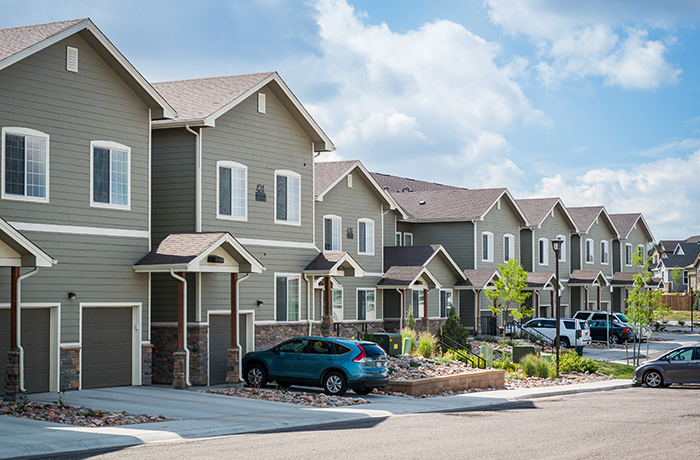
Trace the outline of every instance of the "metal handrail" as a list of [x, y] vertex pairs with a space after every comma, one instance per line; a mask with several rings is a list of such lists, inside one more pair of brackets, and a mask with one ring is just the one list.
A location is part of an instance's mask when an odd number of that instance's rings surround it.
[[334, 328], [337, 337], [340, 337], [340, 328], [348, 329], [350, 328], [355, 330], [357, 338], [361, 338], [362, 334], [360, 332], [355, 326], [351, 325], [346, 325], [342, 323], [334, 323]]
[[[444, 347], [449, 349], [453, 352], [464, 358], [474, 367], [482, 368], [486, 368], [486, 361], [480, 356], [470, 350], [466, 349], [465, 345], [460, 344], [451, 338], [441, 334], [438, 339], [438, 343]], [[462, 347], [461, 350], [466, 350], [471, 357], [463, 354], [460, 350], [449, 344], [442, 339], [446, 339], [448, 340], [457, 346]], [[474, 358], [476, 361], [476, 366], [473, 360]]]

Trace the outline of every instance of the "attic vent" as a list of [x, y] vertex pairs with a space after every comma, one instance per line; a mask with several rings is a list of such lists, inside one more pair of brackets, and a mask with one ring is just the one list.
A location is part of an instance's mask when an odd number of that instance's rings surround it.
[[352, 174], [348, 174], [347, 179], [347, 185], [348, 187], [352, 187], [353, 179]]
[[426, 203], [425, 201], [421, 200], [420, 202], [419, 200], [419, 205], [425, 205]]
[[73, 47], [67, 46], [67, 70], [73, 72], [78, 72], [78, 49]]
[[266, 94], [262, 93], [258, 93], [258, 112], [262, 114], [266, 114]]

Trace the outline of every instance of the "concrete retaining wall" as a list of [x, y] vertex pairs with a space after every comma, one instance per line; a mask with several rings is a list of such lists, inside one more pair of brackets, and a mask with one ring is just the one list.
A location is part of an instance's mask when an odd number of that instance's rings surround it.
[[384, 387], [384, 391], [391, 392], [400, 392], [409, 395], [415, 396], [427, 394], [436, 394], [443, 391], [460, 391], [475, 388], [505, 388], [505, 370], [495, 369], [488, 369], [482, 371], [407, 381], [399, 380], [389, 380], [388, 384]]

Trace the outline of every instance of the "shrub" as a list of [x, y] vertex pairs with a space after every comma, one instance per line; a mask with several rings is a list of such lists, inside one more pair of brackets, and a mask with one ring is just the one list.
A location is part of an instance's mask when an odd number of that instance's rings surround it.
[[413, 330], [414, 328], [415, 330], [416, 322], [413, 316], [412, 311], [409, 311], [407, 316], [406, 319], [406, 327]]
[[519, 364], [511, 362], [508, 356], [504, 356], [502, 360], [494, 360], [493, 365], [494, 369], [502, 369], [511, 372], [516, 372], [519, 368]]
[[685, 325], [685, 321], [683, 319], [679, 319], [678, 321], [678, 325], [680, 326], [684, 326]]
[[524, 374], [529, 377], [533, 376], [537, 376], [541, 378], [546, 378], [550, 376], [550, 366], [548, 361], [541, 357], [536, 356], [532, 354], [529, 354], [522, 358], [520, 362], [520, 366]]
[[463, 355], [467, 357], [469, 356], [469, 351], [471, 351], [466, 349], [462, 349], [458, 352], [462, 354], [460, 355], [455, 352], [451, 350], [447, 350], [447, 352], [443, 356], [447, 358], [456, 361], [464, 362], [466, 363], [467, 362], [466, 358], [462, 356]]
[[581, 357], [573, 349], [560, 358], [560, 372], [568, 372], [573, 371], [594, 373], [598, 371], [599, 367], [598, 363], [593, 360]]
[[372, 333], [368, 333], [361, 337], [361, 339], [364, 341], [368, 341], [377, 343], [377, 341]]
[[425, 358], [430, 358], [433, 354], [437, 346], [437, 340], [430, 332], [425, 331], [420, 334], [418, 346], [419, 354]]
[[463, 346], [467, 346], [467, 340], [469, 336], [469, 332], [467, 328], [462, 325], [458, 316], [451, 314], [447, 319], [442, 329], [442, 334]]
[[509, 339], [499, 339], [497, 343], [501, 346], [504, 347], [509, 346], [513, 346], [514, 344], [513, 340]]
[[495, 337], [486, 335], [486, 336], [481, 337], [480, 340], [491, 343], [498, 343], [498, 341], [499, 339]]
[[411, 338], [411, 348], [410, 353], [413, 354], [413, 353], [417, 348], [417, 344], [416, 335], [415, 331], [411, 328], [406, 327], [408, 328], [404, 328], [400, 331], [402, 339], [402, 343], [403, 345], [403, 341], [406, 337]]

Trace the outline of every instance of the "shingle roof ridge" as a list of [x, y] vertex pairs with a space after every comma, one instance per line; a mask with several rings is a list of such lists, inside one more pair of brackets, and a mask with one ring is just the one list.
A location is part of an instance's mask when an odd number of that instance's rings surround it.
[[[442, 188], [442, 187], [450, 189], [467, 189], [464, 187], [460, 187], [447, 184], [444, 184], [432, 181], [428, 181], [420, 179], [416, 179], [402, 176], [377, 172], [369, 172], [383, 188], [388, 188], [387, 186], [382, 184], [381, 181], [375, 176], [382, 176], [382, 177], [397, 181], [408, 181], [412, 182], [416, 184], [428, 184], [436, 186]], [[393, 193], [396, 191], [388, 190]]]
[[45, 23], [35, 24], [20, 26], [4, 28], [0, 29], [0, 30], [4, 31], [8, 31], [16, 29], [25, 29], [34, 28], [42, 26], [46, 26], [72, 23], [69, 25], [73, 25], [88, 19], [90, 19], [86, 17], [84, 18], [73, 19], [61, 21], [56, 21]]
[[76, 19], [39, 24], [29, 25], [0, 29], [0, 62], [47, 40], [77, 24], [90, 18], [82, 18]]
[[231, 78], [251, 76], [260, 75], [270, 75], [277, 72], [275, 71], [269, 71], [265, 72], [257, 72], [245, 74], [228, 75], [224, 76], [207, 77], [187, 79], [177, 80], [172, 80], [156, 82], [152, 83], [154, 85], [172, 83], [179, 83], [199, 81], [227, 79]]

